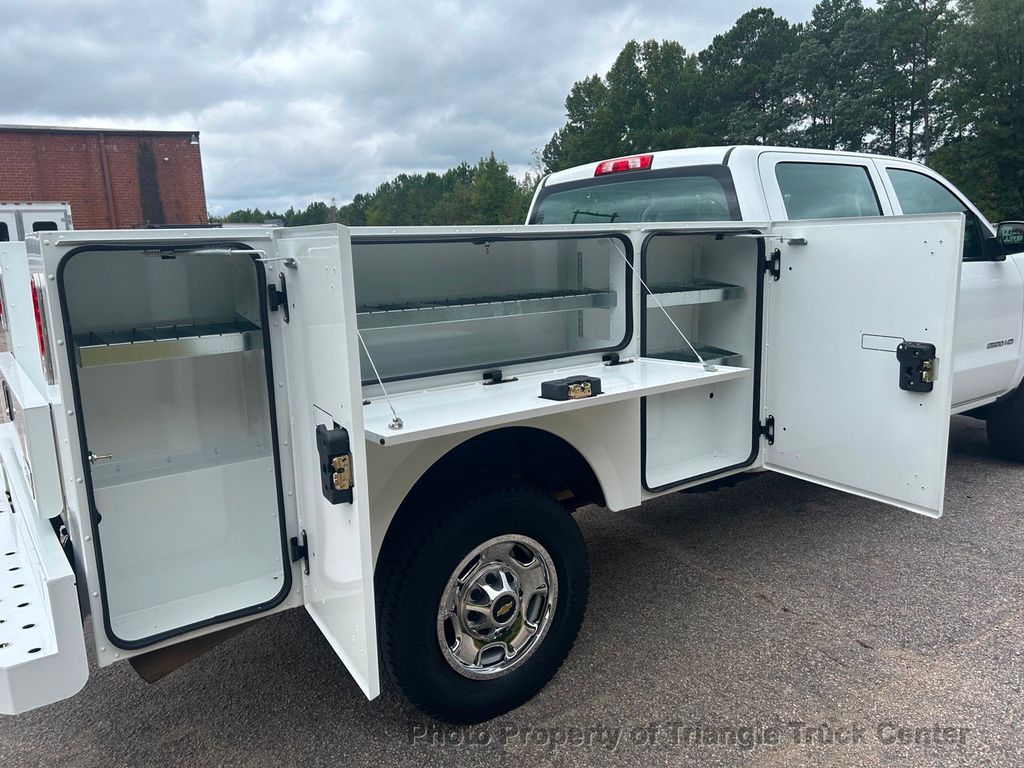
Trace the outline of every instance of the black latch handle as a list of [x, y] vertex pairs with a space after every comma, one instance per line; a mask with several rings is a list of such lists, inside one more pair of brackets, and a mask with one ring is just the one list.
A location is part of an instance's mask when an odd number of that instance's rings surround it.
[[923, 393], [932, 392], [936, 374], [936, 348], [934, 344], [919, 342], [905, 341], [897, 346], [896, 355], [900, 365], [899, 385], [902, 390]]
[[321, 470], [322, 492], [325, 498], [332, 504], [349, 503], [353, 502], [353, 470], [349, 436], [347, 430], [335, 424], [332, 429], [328, 429], [324, 424], [316, 426], [316, 441]]

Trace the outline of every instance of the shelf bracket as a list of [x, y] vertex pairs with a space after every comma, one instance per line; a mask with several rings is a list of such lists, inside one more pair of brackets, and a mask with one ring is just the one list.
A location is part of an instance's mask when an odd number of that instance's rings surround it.
[[518, 377], [504, 378], [502, 370], [497, 369], [487, 371], [482, 374], [483, 384], [485, 385], [494, 385], [514, 382], [518, 380]]
[[616, 352], [612, 352], [602, 356], [602, 360], [606, 366], [616, 366], [629, 364], [635, 362], [632, 358], [624, 360], [620, 359], [620, 355]]

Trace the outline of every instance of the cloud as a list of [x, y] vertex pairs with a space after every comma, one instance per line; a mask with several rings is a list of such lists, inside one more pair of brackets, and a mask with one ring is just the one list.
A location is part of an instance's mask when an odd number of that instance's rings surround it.
[[[286, 4], [264, 0], [135, 0], [5, 0], [0, 40], [0, 122], [200, 130], [209, 207], [214, 213], [250, 206], [281, 208], [334, 197], [341, 203], [401, 172], [440, 170], [495, 152], [521, 173], [563, 121], [563, 100], [574, 80], [606, 70], [628, 39], [674, 39], [697, 51], [755, 3], [705, 0], [682, 3], [611, 0], [499, 3], [442, 0], [429, 4], [392, 0], [361, 4], [344, 0], [294, 0]], [[810, 16], [810, 0], [780, 0], [775, 11], [795, 22]]]

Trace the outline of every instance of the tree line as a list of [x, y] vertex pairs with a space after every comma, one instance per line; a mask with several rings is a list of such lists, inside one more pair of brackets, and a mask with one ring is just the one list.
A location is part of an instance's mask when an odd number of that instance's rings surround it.
[[[1024, 0], [883, 0], [869, 8], [860, 0], [821, 0], [806, 23], [792, 24], [768, 8], [753, 8], [703, 50], [694, 54], [675, 41], [629, 41], [603, 76], [594, 74], [575, 83], [565, 98], [566, 121], [539, 153], [540, 171], [552, 171], [623, 154], [695, 146], [748, 143], [799, 146], [890, 154], [924, 162], [947, 176], [994, 220], [1024, 217]], [[537, 179], [533, 174], [517, 180], [493, 153], [473, 166], [466, 163], [442, 173], [403, 174], [342, 206], [320, 202], [281, 214], [249, 210], [230, 213], [224, 221], [256, 221], [280, 217], [286, 225], [332, 222], [367, 225], [522, 223]]]
[[357, 194], [350, 203], [338, 206], [335, 202], [314, 201], [301, 211], [292, 207], [282, 213], [257, 208], [237, 210], [220, 219], [210, 219], [229, 223], [262, 223], [268, 220], [280, 220], [286, 227], [327, 223], [340, 223], [352, 226], [385, 226], [520, 223], [524, 221], [537, 179], [528, 172], [521, 180], [512, 175], [506, 162], [498, 160], [492, 151], [489, 157], [483, 158], [474, 166], [464, 163], [443, 173], [401, 174], [377, 187], [374, 192]]
[[859, 0], [821, 0], [807, 23], [792, 24], [767, 8], [754, 8], [699, 53], [688, 53], [678, 42], [628, 42], [604, 77], [594, 75], [574, 83], [566, 100], [566, 121], [543, 149], [543, 162], [552, 171], [601, 158], [642, 151], [717, 144], [772, 144], [882, 153], [922, 161], [943, 173], [995, 219], [1024, 215], [1024, 0], [884, 0], [869, 8]]

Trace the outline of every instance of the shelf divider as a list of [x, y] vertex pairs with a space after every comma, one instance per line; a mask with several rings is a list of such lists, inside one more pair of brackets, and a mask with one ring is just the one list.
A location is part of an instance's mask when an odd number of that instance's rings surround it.
[[[740, 366], [743, 354], [694, 341], [694, 346], [704, 360], [718, 365], [733, 366]], [[646, 356], [651, 358], [681, 362], [698, 363], [698, 359], [689, 348], [683, 348], [657, 352], [649, 352]]]
[[98, 366], [155, 361], [178, 358], [233, 353], [262, 348], [262, 333], [257, 325], [243, 318], [232, 320], [190, 324], [178, 324], [85, 332], [74, 337], [79, 365], [84, 368]]
[[613, 309], [618, 301], [613, 290], [598, 290], [584, 289], [539, 292], [514, 295], [470, 297], [360, 306], [357, 313], [358, 325], [361, 330], [383, 329], [411, 325], [423, 325], [513, 316], [517, 315], [575, 311], [589, 309]]
[[[742, 298], [746, 291], [742, 286], [697, 278], [686, 282], [652, 285], [651, 289], [663, 306], [668, 307], [712, 303]], [[647, 306], [648, 310], [658, 307], [654, 302], [649, 302]]]

